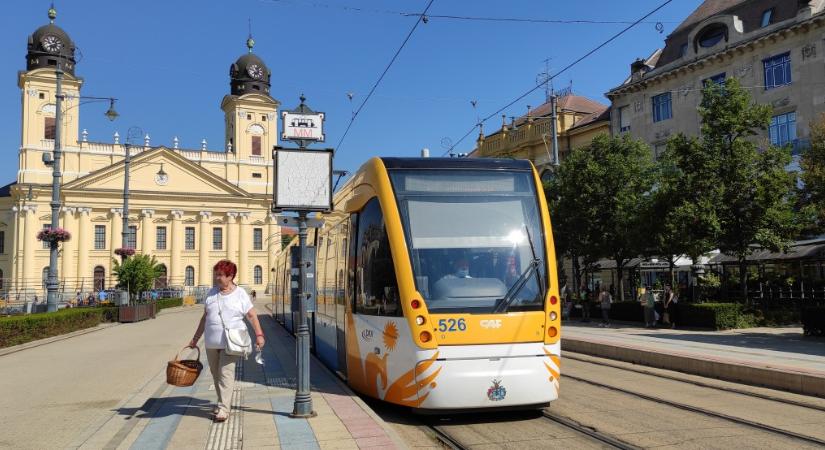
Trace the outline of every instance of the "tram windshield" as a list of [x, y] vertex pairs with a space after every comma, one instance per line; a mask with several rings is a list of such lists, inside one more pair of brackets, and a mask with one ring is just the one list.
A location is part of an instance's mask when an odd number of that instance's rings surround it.
[[390, 174], [401, 214], [417, 287], [431, 312], [458, 312], [483, 313], [542, 310], [544, 306], [542, 293], [547, 282], [544, 244], [533, 175], [529, 172], [515, 171], [418, 170], [393, 170]]

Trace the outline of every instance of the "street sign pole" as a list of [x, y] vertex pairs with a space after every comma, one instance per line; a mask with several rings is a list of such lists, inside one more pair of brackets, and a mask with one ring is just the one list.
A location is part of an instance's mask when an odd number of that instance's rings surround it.
[[[296, 391], [293, 410], [291, 417], [298, 418], [315, 417], [311, 396], [310, 371], [310, 340], [307, 303], [311, 295], [307, 288], [307, 278], [313, 263], [308, 256], [307, 243], [308, 213], [330, 211], [332, 204], [332, 154], [330, 150], [319, 151], [307, 150], [307, 146], [313, 142], [323, 142], [325, 137], [323, 131], [324, 113], [312, 111], [305, 103], [305, 97], [300, 95], [300, 105], [295, 109], [282, 111], [281, 116], [283, 122], [281, 139], [292, 141], [298, 144], [299, 150], [275, 148], [274, 156], [276, 179], [274, 192], [273, 211], [279, 212], [285, 210], [297, 212], [297, 221], [299, 241], [298, 270], [299, 275], [297, 285], [299, 308], [296, 335], [296, 356], [297, 368]], [[291, 219], [283, 218], [284, 223], [295, 223]]]
[[307, 299], [308, 295], [305, 288], [306, 284], [305, 279], [310, 261], [307, 261], [306, 254], [307, 226], [307, 211], [300, 211], [298, 219], [299, 225], [299, 275], [298, 288], [300, 305], [299, 318], [296, 337], [297, 369], [296, 391], [293, 412], [291, 416], [297, 418], [315, 417], [317, 413], [313, 411], [310, 387], [310, 354], [309, 327], [307, 321]]

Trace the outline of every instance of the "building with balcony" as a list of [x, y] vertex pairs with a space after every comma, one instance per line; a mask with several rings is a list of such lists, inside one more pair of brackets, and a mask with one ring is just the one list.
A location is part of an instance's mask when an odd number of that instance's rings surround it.
[[628, 78], [606, 94], [612, 105], [611, 129], [614, 134], [628, 133], [650, 144], [656, 157], [662, 152], [669, 137], [678, 133], [696, 137], [700, 130], [700, 119], [697, 109], [701, 101], [701, 91], [706, 82], [721, 82], [730, 77], [736, 77], [758, 103], [772, 105], [773, 111], [769, 129], [760, 139], [765, 143], [793, 146], [796, 154], [806, 147], [809, 136], [809, 124], [825, 112], [825, 42], [823, 36], [825, 17], [824, 0], [706, 0], [666, 38], [664, 47], [653, 52], [649, 57], [632, 62]]
[[[156, 257], [163, 267], [158, 286], [212, 286], [212, 267], [219, 259], [232, 259], [240, 268], [235, 282], [263, 293], [268, 283], [276, 252], [280, 251], [280, 228], [270, 211], [273, 181], [272, 147], [277, 144], [277, 109], [280, 103], [270, 95], [270, 72], [263, 60], [252, 52], [253, 40], [247, 42], [248, 49], [230, 67], [230, 90], [220, 103], [225, 115], [225, 140], [217, 151], [208, 149], [206, 140], [198, 149], [179, 148], [177, 137], [168, 145], [153, 145], [149, 134], [128, 138], [115, 133], [111, 142], [92, 142], [81, 127], [79, 102], [83, 79], [76, 75], [74, 46], [68, 34], [54, 24], [54, 10], [50, 10], [50, 23], [37, 29], [28, 39], [27, 67], [17, 75], [22, 107], [21, 139], [16, 180], [0, 188], [0, 291], [5, 298], [30, 299], [36, 294], [43, 298], [49, 263], [49, 246], [37, 240], [36, 233], [51, 222], [52, 167], [43, 161], [54, 149], [56, 133], [56, 69], [61, 68], [63, 100], [60, 225], [71, 233], [71, 239], [60, 245], [58, 272], [61, 289], [68, 294], [112, 288], [115, 283], [112, 273], [116, 249], [122, 247], [123, 215], [128, 215], [126, 246]], [[129, 210], [123, 212], [124, 158], [128, 148], [131, 156]]]
[[[553, 165], [552, 112], [551, 103], [549, 101], [534, 109], [530, 110], [524, 117], [514, 118], [508, 124], [504, 116], [500, 129], [489, 135], [480, 132], [475, 150], [469, 156], [474, 157], [530, 159], [542, 174], [549, 173], [548, 168]], [[569, 93], [559, 97], [556, 102], [558, 151], [560, 160], [573, 149], [587, 146], [597, 134], [610, 133], [610, 111], [607, 106], [585, 97]]]

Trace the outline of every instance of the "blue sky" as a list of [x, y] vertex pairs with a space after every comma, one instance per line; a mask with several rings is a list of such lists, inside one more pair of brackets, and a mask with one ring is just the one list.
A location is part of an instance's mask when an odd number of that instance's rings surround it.
[[[211, 150], [223, 148], [223, 114], [218, 104], [228, 91], [228, 68], [244, 52], [248, 21], [251, 17], [256, 52], [272, 69], [272, 95], [287, 108], [294, 108], [302, 91], [313, 109], [326, 112], [327, 147], [336, 145], [349, 120], [416, 20], [400, 12], [421, 12], [427, 1], [287, 0], [160, 1], [57, 0], [57, 23], [68, 32], [83, 53], [75, 71], [85, 79], [82, 95], [118, 97], [119, 119], [112, 124], [104, 118], [105, 103], [81, 106], [81, 128], [89, 129], [89, 140], [110, 142], [116, 129], [123, 135], [130, 126], [140, 126], [150, 134], [153, 145], [171, 145], [172, 136], [178, 136], [183, 147], [198, 148], [205, 137]], [[336, 156], [335, 167], [353, 171], [371, 156], [417, 156], [424, 146], [435, 156], [444, 153], [444, 145], [459, 140], [476, 121], [476, 115], [486, 116], [532, 87], [549, 56], [552, 72], [568, 64], [625, 26], [620, 24], [547, 24], [447, 20], [433, 17], [419, 28], [358, 118]], [[17, 72], [25, 67], [26, 37], [47, 20], [48, 0], [17, 1], [5, 3], [0, 23], [0, 105], [0, 143], [6, 154], [0, 161], [0, 185], [15, 179], [20, 138], [20, 92], [16, 85]], [[648, 55], [702, 1], [676, 0], [649, 19], [557, 79], [557, 88], [572, 82], [575, 93], [608, 103], [602, 94], [625, 79], [632, 59]], [[573, 2], [542, 0], [477, 1], [435, 0], [429, 14], [567, 20], [634, 21], [664, 0], [597, 0]], [[540, 89], [508, 111], [508, 115], [524, 115], [527, 104], [538, 106], [545, 98]], [[473, 148], [475, 133], [456, 149], [467, 152]], [[488, 133], [501, 124], [498, 118], [485, 124]], [[661, 21], [665, 32], [656, 31], [655, 21]]]

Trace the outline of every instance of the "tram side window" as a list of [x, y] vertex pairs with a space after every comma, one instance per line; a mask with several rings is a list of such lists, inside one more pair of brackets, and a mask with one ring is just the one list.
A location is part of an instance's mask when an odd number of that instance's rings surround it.
[[397, 282], [387, 233], [379, 203], [377, 198], [373, 198], [366, 205], [360, 214], [358, 223], [357, 244], [356, 294], [356, 312], [360, 314], [383, 316], [399, 316], [403, 313], [399, 303]]

